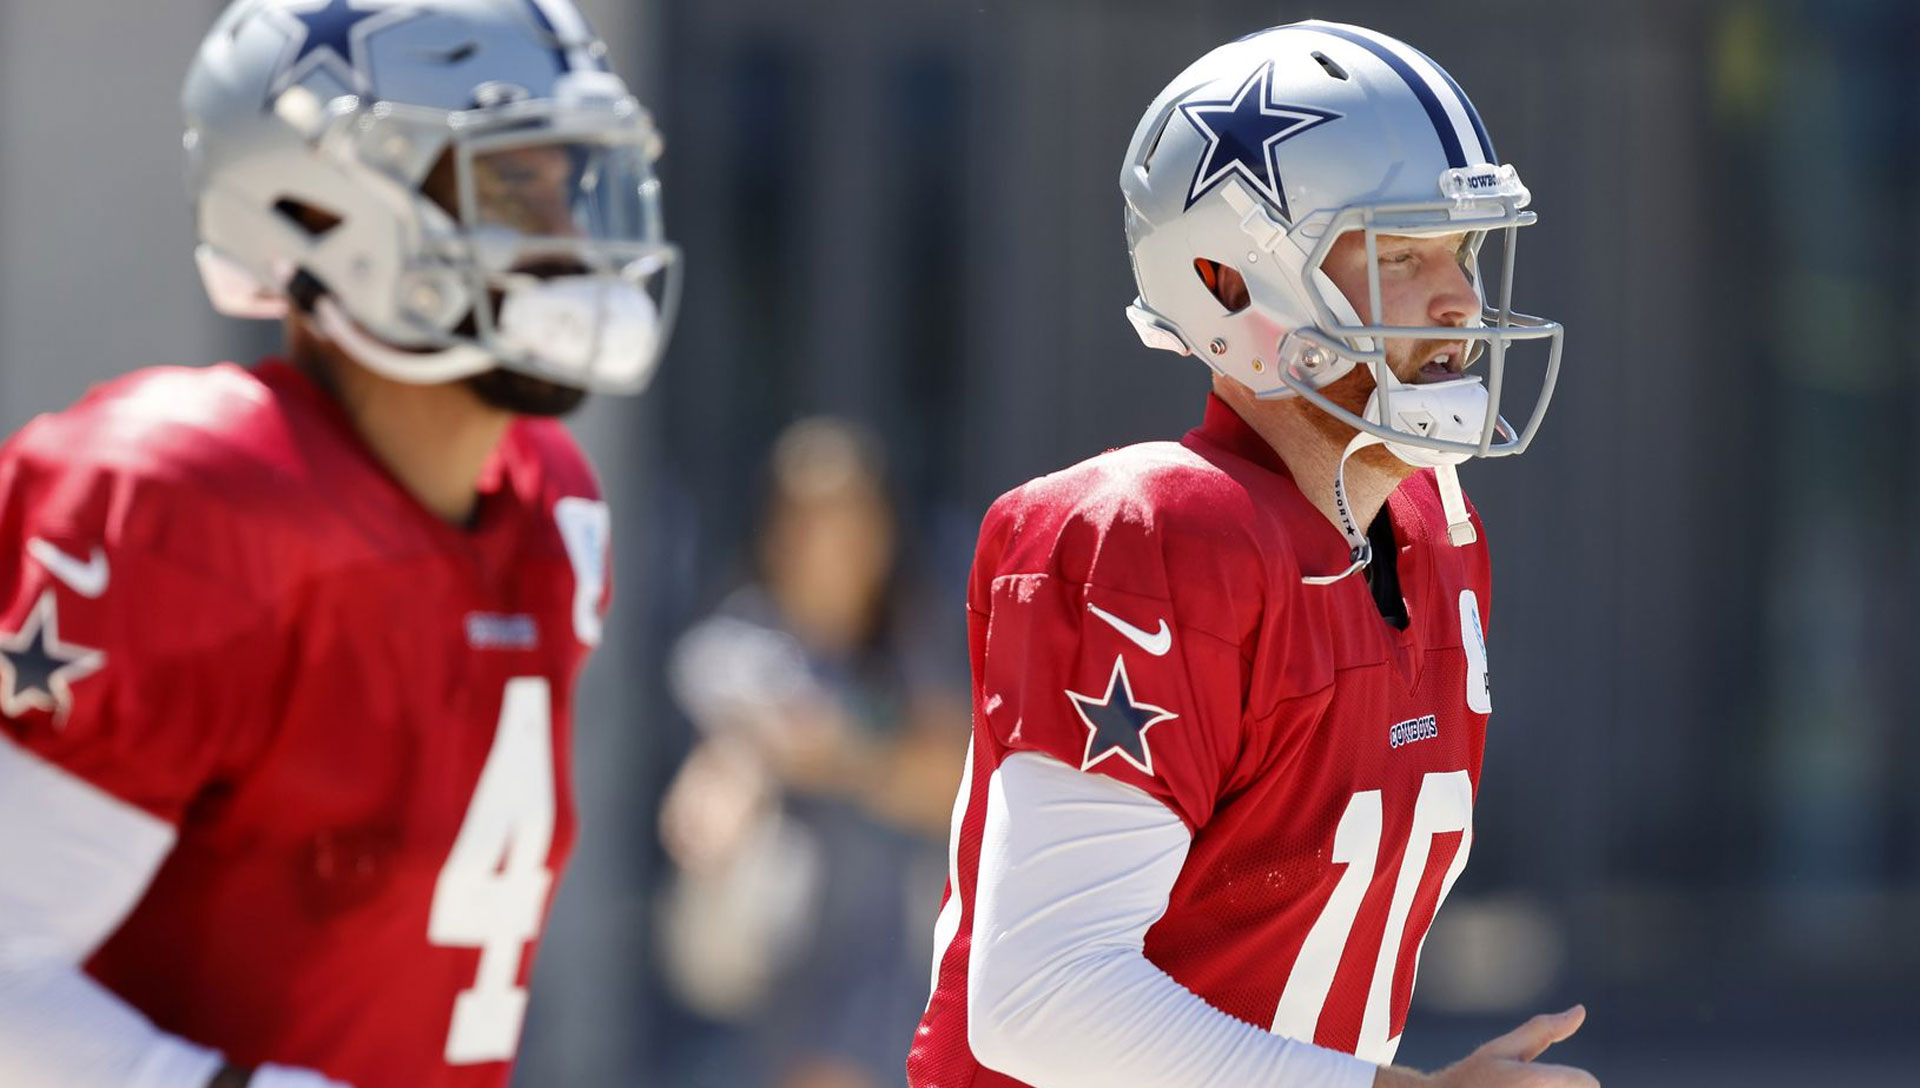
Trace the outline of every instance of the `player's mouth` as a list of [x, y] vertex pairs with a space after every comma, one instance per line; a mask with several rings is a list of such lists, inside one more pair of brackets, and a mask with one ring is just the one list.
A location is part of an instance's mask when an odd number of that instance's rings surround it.
[[1417, 372], [1418, 381], [1422, 383], [1452, 380], [1464, 373], [1466, 354], [1464, 341], [1442, 342], [1428, 355]]

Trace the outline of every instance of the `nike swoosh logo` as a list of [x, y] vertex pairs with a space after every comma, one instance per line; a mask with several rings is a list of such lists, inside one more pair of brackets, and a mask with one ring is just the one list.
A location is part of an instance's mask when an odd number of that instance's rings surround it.
[[1165, 618], [1160, 618], [1158, 631], [1150, 634], [1091, 603], [1087, 607], [1092, 613], [1115, 629], [1123, 636], [1149, 654], [1158, 657], [1168, 653], [1172, 645], [1172, 633]]
[[26, 551], [52, 575], [82, 597], [93, 599], [100, 597], [107, 588], [110, 574], [108, 560], [103, 548], [96, 546], [87, 561], [82, 561], [62, 551], [43, 539], [35, 537], [28, 541]]

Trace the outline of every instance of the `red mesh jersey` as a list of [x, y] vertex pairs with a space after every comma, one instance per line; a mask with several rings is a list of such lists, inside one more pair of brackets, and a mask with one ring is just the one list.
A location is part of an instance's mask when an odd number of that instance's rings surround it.
[[[1223, 402], [1210, 399], [1204, 424], [1179, 443], [1148, 443], [1110, 452], [1012, 491], [993, 505], [983, 525], [969, 592], [975, 743], [956, 827], [947, 900], [938, 926], [934, 989], [908, 1063], [916, 1088], [977, 1088], [1018, 1083], [977, 1063], [966, 1044], [966, 985], [975, 882], [989, 778], [1010, 753], [1033, 750], [1143, 789], [1165, 803], [1192, 830], [1192, 848], [1163, 918], [1146, 934], [1146, 957], [1215, 1007], [1260, 1027], [1381, 1062], [1390, 1061], [1407, 1012], [1420, 945], [1439, 904], [1466, 861], [1489, 707], [1482, 622], [1488, 608], [1489, 574], [1485, 545], [1451, 546], [1433, 473], [1414, 475], [1388, 500], [1410, 625], [1402, 632], [1384, 621], [1361, 575], [1327, 586], [1303, 585], [1301, 576], [1337, 573], [1349, 564], [1345, 539], [1302, 495], [1270, 448]], [[1131, 704], [1135, 723], [1156, 716], [1133, 743], [1107, 726], [1102, 701]]]
[[313, 1068], [362, 1088], [493, 1088], [506, 1084], [539, 929], [576, 830], [568, 768], [573, 685], [606, 604], [606, 514], [587, 466], [565, 431], [553, 422], [516, 421], [485, 474], [474, 525], [462, 532], [430, 516], [371, 458], [334, 402], [291, 367], [270, 362], [251, 372], [235, 367], [145, 370], [98, 390], [69, 411], [33, 421], [0, 451], [0, 634], [58, 625], [52, 661], [95, 655], [60, 678], [6, 676], [12, 697], [0, 724], [18, 744], [115, 796], [179, 827], [177, 844], [133, 913], [87, 965], [91, 973], [166, 1029], [248, 1064], [270, 1061]]

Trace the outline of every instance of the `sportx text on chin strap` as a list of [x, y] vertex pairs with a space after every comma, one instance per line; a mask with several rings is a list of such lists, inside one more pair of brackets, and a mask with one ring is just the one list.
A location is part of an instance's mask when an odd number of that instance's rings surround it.
[[1302, 583], [1312, 585], [1332, 585], [1365, 568], [1372, 560], [1372, 545], [1353, 518], [1344, 483], [1344, 468], [1347, 461], [1360, 450], [1371, 445], [1381, 443], [1381, 438], [1360, 431], [1345, 447], [1337, 464], [1333, 487], [1336, 512], [1341, 530], [1350, 545], [1350, 566], [1337, 574], [1325, 576], [1303, 576]]
[[[1372, 562], [1372, 545], [1353, 517], [1344, 482], [1344, 465], [1356, 452], [1374, 444], [1387, 444], [1375, 436], [1360, 431], [1346, 446], [1337, 465], [1333, 486], [1336, 512], [1342, 532], [1350, 546], [1350, 566], [1337, 574], [1322, 576], [1302, 576], [1302, 583], [1312, 585], [1332, 585], [1367, 567]], [[1441, 464], [1434, 468], [1448, 526], [1449, 539], [1455, 548], [1473, 543], [1477, 537], [1466, 508], [1464, 497], [1454, 464]]]

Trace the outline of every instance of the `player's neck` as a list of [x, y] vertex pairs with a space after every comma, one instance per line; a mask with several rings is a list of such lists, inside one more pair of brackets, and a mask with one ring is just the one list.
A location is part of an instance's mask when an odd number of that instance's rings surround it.
[[387, 379], [336, 355], [327, 369], [329, 391], [335, 396], [368, 448], [405, 490], [437, 517], [457, 527], [470, 524], [476, 505], [480, 475], [512, 422], [513, 415], [485, 404], [461, 382], [416, 386]]
[[[1336, 508], [1334, 484], [1343, 450], [1355, 431], [1301, 398], [1261, 401], [1239, 384], [1217, 379], [1216, 391], [1278, 455], [1304, 496], [1337, 530], [1341, 525]], [[1346, 462], [1344, 486], [1350, 510], [1362, 531], [1371, 524], [1393, 491], [1415, 469], [1378, 445], [1361, 450]]]
[[[1271, 442], [1308, 500], [1335, 527], [1340, 528], [1335, 499], [1334, 484], [1345, 442], [1329, 441], [1311, 428], [1296, 427]], [[1348, 503], [1356, 523], [1363, 532], [1371, 525], [1389, 496], [1414, 469], [1376, 445], [1360, 451], [1346, 461], [1344, 485]], [[1319, 411], [1301, 401], [1298, 406], [1307, 411]]]

